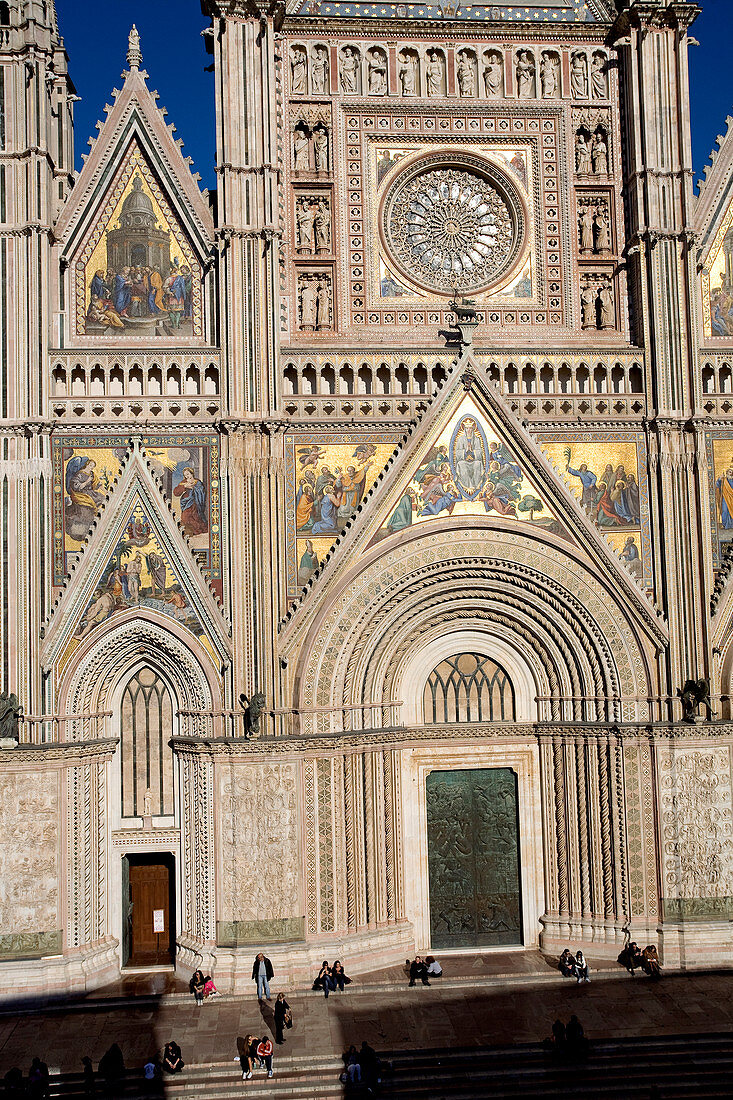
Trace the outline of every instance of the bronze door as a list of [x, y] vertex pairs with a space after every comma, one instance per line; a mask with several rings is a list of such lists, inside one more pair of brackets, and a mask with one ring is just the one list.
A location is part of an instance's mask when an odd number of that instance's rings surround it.
[[431, 772], [427, 779], [426, 791], [431, 932], [432, 948], [497, 946], [522, 944], [516, 774], [509, 768]]
[[175, 938], [173, 927], [173, 878], [172, 857], [156, 856], [128, 857], [129, 895], [129, 953], [126, 965], [141, 967], [173, 963]]

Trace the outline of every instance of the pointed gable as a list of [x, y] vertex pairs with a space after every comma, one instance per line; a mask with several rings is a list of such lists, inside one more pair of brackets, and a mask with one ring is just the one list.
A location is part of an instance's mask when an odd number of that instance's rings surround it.
[[200, 569], [183, 532], [139, 448], [135, 446], [125, 464], [72, 567], [54, 609], [42, 647], [44, 664], [61, 672], [79, 645], [92, 633], [124, 615], [146, 615], [184, 627], [202, 643], [219, 666], [229, 658], [229, 631], [214, 593]]
[[302, 627], [302, 617], [317, 614], [318, 602], [332, 597], [339, 575], [356, 568], [358, 559], [384, 543], [384, 552], [423, 525], [428, 535], [431, 523], [453, 524], [458, 532], [462, 522], [475, 526], [477, 521], [506, 530], [516, 525], [542, 539], [560, 540], [568, 546], [568, 554], [594, 564], [659, 640], [666, 634], [659, 616], [590, 516], [496, 389], [484, 368], [465, 355], [452, 368], [442, 389], [416, 425], [329, 554], [283, 624], [289, 638]]
[[103, 125], [54, 230], [62, 267], [67, 267], [68, 299], [74, 304], [68, 338], [102, 338], [105, 344], [139, 342], [157, 337], [178, 343], [201, 343], [205, 336], [205, 274], [214, 239], [213, 220], [203, 195], [173, 134], [146, 83], [147, 74], [139, 68], [140, 53], [132, 37], [128, 58], [130, 68]]
[[700, 185], [700, 193], [696, 207], [694, 226], [698, 242], [698, 266], [700, 270], [700, 281], [703, 337], [714, 342], [733, 343], [733, 118], [727, 117], [727, 132], [717, 139], [718, 148], [711, 156], [711, 163], [705, 167], [705, 179]]

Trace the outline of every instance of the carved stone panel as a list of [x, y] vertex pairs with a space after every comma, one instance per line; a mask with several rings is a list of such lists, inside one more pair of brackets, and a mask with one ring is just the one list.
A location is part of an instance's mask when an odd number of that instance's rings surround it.
[[730, 755], [728, 748], [704, 748], [679, 751], [672, 747], [660, 753], [660, 792], [663, 870], [663, 906], [665, 919], [729, 918], [733, 911], [733, 818]]
[[[58, 878], [59, 809], [58, 771], [5, 773], [0, 777], [0, 828], [3, 838], [2, 853], [0, 857], [0, 930], [12, 936], [17, 933], [55, 933], [59, 926], [58, 903], [59, 887]], [[0, 952], [16, 953], [15, 946], [4, 937]]]
[[281, 938], [282, 922], [299, 916], [298, 885], [299, 856], [297, 818], [296, 763], [263, 764], [234, 764], [223, 773], [220, 780], [222, 833], [222, 886], [220, 894], [219, 923], [236, 924], [240, 941], [247, 927], [256, 925], [260, 938], [270, 938], [264, 925], [271, 926], [272, 939]]

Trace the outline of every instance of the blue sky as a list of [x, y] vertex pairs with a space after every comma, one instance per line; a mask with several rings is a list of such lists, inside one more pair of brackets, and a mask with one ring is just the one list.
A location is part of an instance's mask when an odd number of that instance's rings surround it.
[[[194, 170], [201, 174], [204, 186], [214, 187], [214, 75], [203, 71], [210, 61], [199, 33], [207, 23], [200, 12], [199, 0], [120, 0], [97, 11], [79, 0], [56, 0], [60, 26], [70, 58], [70, 70], [82, 101], [76, 105], [76, 136], [77, 166], [81, 165], [80, 155], [87, 150], [87, 137], [96, 133], [95, 121], [104, 118], [103, 105], [111, 100], [111, 88], [120, 86], [120, 73], [126, 66], [127, 35], [133, 21], [141, 34], [144, 65], [149, 74], [148, 86], [160, 92], [159, 105], [168, 108], [167, 121], [176, 123], [176, 136], [185, 140], [184, 154], [194, 157]], [[733, 56], [733, 3], [729, 0], [701, 0], [703, 12], [691, 31], [701, 44], [690, 48], [692, 111], [693, 160], [696, 177], [700, 175], [718, 134], [724, 132], [726, 115], [733, 114], [733, 82], [729, 65]]]

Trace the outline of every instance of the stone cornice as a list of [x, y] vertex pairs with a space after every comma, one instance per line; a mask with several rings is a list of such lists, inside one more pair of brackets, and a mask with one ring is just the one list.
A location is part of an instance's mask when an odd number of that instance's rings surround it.
[[367, 751], [377, 747], [408, 748], [417, 744], [449, 741], [451, 745], [481, 741], [544, 741], [558, 738], [576, 741], [602, 741], [612, 737], [622, 742], [655, 741], [733, 740], [733, 721], [692, 723], [635, 723], [627, 724], [573, 723], [492, 723], [452, 724], [409, 728], [395, 727], [322, 735], [295, 735], [276, 738], [266, 737], [248, 740], [234, 739], [200, 739], [192, 737], [176, 737], [173, 742], [175, 750], [179, 755], [258, 759], [286, 755], [304, 755], [327, 752], [338, 753]]
[[348, 19], [336, 17], [290, 14], [285, 16], [281, 30], [287, 36], [301, 35], [305, 37], [320, 36], [376, 40], [417, 40], [432, 39], [445, 43], [460, 40], [483, 40], [510, 45], [520, 42], [585, 41], [595, 44], [604, 44], [612, 21], [591, 23], [553, 23], [528, 20], [509, 22], [505, 20], [480, 22], [471, 20], [429, 19], [356, 18]]
[[17, 765], [54, 765], [60, 767], [78, 766], [95, 760], [101, 762], [112, 757], [119, 743], [119, 738], [107, 738], [93, 741], [42, 744], [38, 745], [22, 744], [15, 748], [0, 749], [0, 771], [13, 769]]

